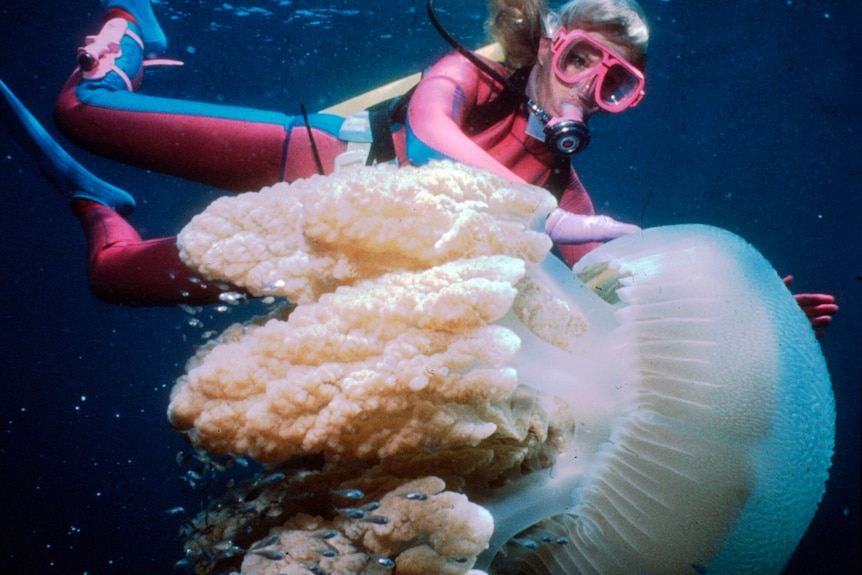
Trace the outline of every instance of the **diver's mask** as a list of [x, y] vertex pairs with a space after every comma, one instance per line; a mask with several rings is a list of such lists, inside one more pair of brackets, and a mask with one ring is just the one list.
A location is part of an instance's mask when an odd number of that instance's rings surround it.
[[[602, 110], [612, 113], [618, 113], [638, 104], [644, 95], [644, 76], [639, 70], [630, 64], [620, 55], [609, 49], [581, 30], [567, 31], [560, 27], [551, 40], [552, 68], [558, 80], [567, 85], [581, 84], [588, 87], [590, 99]], [[572, 156], [586, 149], [590, 139], [590, 134], [579, 108], [573, 104], [564, 102], [561, 106], [561, 116], [552, 117], [540, 108], [528, 106], [531, 112], [527, 132], [531, 136], [543, 141], [554, 154], [560, 156]]]
[[637, 105], [643, 97], [645, 80], [642, 72], [630, 64], [620, 55], [606, 47], [581, 30], [567, 31], [561, 27], [554, 35], [551, 42], [552, 58], [552, 68], [559, 81], [571, 85], [582, 83], [587, 85], [592, 84], [592, 95], [597, 106], [607, 112], [616, 113]]

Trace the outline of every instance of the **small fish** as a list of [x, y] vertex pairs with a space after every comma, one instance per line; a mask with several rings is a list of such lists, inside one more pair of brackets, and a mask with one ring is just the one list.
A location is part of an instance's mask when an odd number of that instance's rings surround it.
[[535, 549], [539, 547], [539, 544], [535, 541], [530, 539], [524, 538], [513, 538], [512, 541], [528, 549]]
[[332, 493], [340, 497], [353, 500], [362, 500], [365, 496], [364, 492], [358, 489], [346, 488], [348, 489], [343, 489], [333, 490]]
[[280, 533], [274, 533], [269, 536], [263, 539], [252, 544], [249, 548], [249, 550], [258, 549], [270, 546], [277, 542], [280, 538]]
[[199, 473], [192, 470], [188, 470], [185, 475], [190, 479], [196, 481], [201, 481], [205, 479], [203, 475]]
[[327, 549], [321, 552], [321, 556], [330, 558], [338, 556], [338, 552], [336, 549], [332, 548], [327, 548]]
[[323, 532], [320, 536], [324, 540], [333, 538], [339, 534], [338, 530], [331, 529]]
[[232, 545], [232, 546], [220, 551], [216, 554], [216, 559], [220, 560], [244, 554], [245, 551], [239, 546]]
[[266, 517], [272, 518], [281, 516], [284, 512], [284, 510], [276, 505], [272, 505], [267, 507], [265, 513]]
[[181, 309], [189, 315], [195, 315], [198, 313], [198, 309], [194, 307], [187, 304], [179, 304], [180, 309]]
[[698, 575], [705, 575], [707, 572], [707, 568], [705, 565], [697, 563], [689, 563], [689, 564], [695, 571]]
[[179, 480], [187, 482], [191, 488], [194, 489], [196, 488], [196, 482], [192, 479], [185, 475], [181, 475], [183, 476], [179, 476]]
[[384, 525], [389, 523], [389, 518], [384, 516], [378, 515], [373, 515], [362, 519], [362, 521], [378, 525]]
[[363, 519], [368, 515], [364, 510], [357, 508], [349, 507], [347, 508], [340, 508], [335, 510], [342, 515], [351, 519]]
[[189, 556], [190, 557], [185, 557], [177, 561], [173, 566], [173, 568], [178, 570], [188, 568], [186, 567], [191, 567], [197, 562], [198, 558]]
[[185, 511], [184, 507], [180, 506], [176, 506], [165, 510], [164, 513], [169, 516], [174, 516], [179, 515], [185, 513]]
[[408, 492], [404, 497], [409, 500], [420, 501], [426, 501], [430, 497], [426, 494], [421, 492]]
[[258, 549], [249, 551], [252, 553], [266, 559], [275, 561], [285, 559], [286, 556], [284, 552], [278, 550]]
[[228, 513], [232, 516], [235, 516], [248, 514], [255, 513], [259, 510], [256, 504], [252, 502], [232, 510]]
[[263, 486], [272, 484], [284, 480], [287, 476], [282, 472], [275, 472], [262, 477], [256, 481], [256, 486]]
[[391, 558], [383, 556], [376, 557], [376, 562], [383, 567], [389, 569], [395, 567], [395, 562]]
[[176, 453], [175, 459], [177, 466], [182, 466], [183, 463], [188, 460], [191, 456], [187, 454], [183, 451], [182, 450]]
[[212, 548], [214, 551], [221, 552], [228, 550], [234, 546], [232, 540], [224, 540], [226, 541], [221, 541], [217, 543], [213, 544]]
[[374, 501], [369, 503], [362, 506], [362, 509], [369, 512], [374, 511], [380, 508], [382, 504], [378, 501]]
[[232, 305], [238, 305], [239, 301], [244, 299], [247, 297], [243, 294], [238, 292], [230, 291], [219, 294], [218, 299], [223, 302]]

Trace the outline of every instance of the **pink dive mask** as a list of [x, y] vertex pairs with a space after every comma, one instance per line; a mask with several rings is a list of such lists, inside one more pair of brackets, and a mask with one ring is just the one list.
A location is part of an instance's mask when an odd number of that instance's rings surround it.
[[604, 46], [582, 30], [567, 31], [561, 28], [554, 35], [551, 46], [553, 55], [552, 66], [557, 78], [565, 84], [574, 84], [595, 79], [594, 90], [596, 104], [605, 111], [615, 113], [637, 105], [644, 96], [644, 77], [640, 70], [631, 65], [620, 55]]

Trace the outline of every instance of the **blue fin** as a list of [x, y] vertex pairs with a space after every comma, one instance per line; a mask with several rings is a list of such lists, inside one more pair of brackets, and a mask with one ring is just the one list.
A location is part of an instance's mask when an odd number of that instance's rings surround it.
[[39, 164], [45, 173], [69, 202], [75, 199], [86, 199], [111, 207], [123, 216], [131, 213], [135, 207], [135, 200], [129, 193], [106, 182], [91, 173], [67, 153], [48, 133], [0, 79], [0, 91], [3, 96], [0, 100], [0, 118], [14, 138]]

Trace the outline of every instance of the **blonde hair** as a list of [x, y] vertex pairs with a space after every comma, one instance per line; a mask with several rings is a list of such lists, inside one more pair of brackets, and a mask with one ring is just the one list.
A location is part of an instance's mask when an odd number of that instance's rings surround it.
[[504, 65], [513, 69], [535, 64], [541, 38], [550, 37], [559, 26], [568, 30], [577, 29], [600, 33], [616, 43], [632, 47], [633, 56], [632, 64], [642, 69], [646, 63], [646, 54], [649, 35], [643, 11], [635, 0], [571, 0], [563, 5], [557, 14], [549, 9], [546, 0], [486, 0], [489, 16], [486, 22], [486, 28], [493, 39], [501, 44], [505, 56]]

